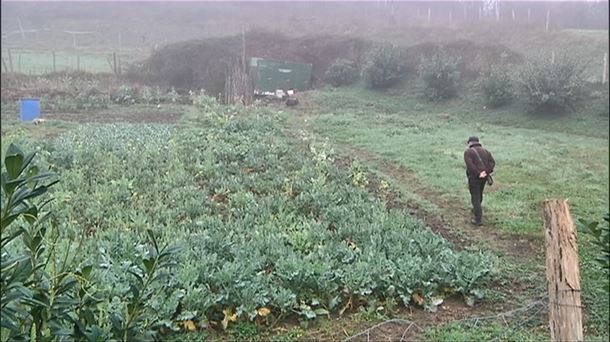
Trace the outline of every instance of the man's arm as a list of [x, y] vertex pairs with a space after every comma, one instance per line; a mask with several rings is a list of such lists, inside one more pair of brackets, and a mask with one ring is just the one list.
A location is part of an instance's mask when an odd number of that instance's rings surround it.
[[467, 171], [468, 172], [472, 172], [473, 174], [477, 174], [480, 172], [479, 171], [476, 165], [472, 159], [472, 153], [468, 153], [471, 151], [467, 150], [464, 153], [464, 160], [466, 165]]
[[490, 169], [489, 171], [491, 174], [494, 170], [495, 166], [495, 161], [491, 152], [487, 151], [488, 153], [488, 165]]

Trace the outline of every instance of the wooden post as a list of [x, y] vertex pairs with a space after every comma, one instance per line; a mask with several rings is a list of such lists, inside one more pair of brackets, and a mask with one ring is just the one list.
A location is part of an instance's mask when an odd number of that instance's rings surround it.
[[4, 66], [5, 72], [9, 72], [9, 69], [4, 58], [2, 58], [2, 65]]
[[605, 84], [607, 82], [608, 78], [608, 53], [606, 52], [604, 53], [603, 64], [602, 83], [603, 84]]
[[546, 13], [546, 20], [545, 31], [547, 32], [549, 31], [550, 17], [550, 9], [548, 9]]
[[116, 52], [113, 52], [113, 71], [115, 74], [116, 75], [118, 74], [117, 63], [117, 57]]
[[546, 264], [547, 284], [549, 295], [549, 320], [551, 335], [551, 341], [583, 341], [582, 316], [580, 293], [580, 283], [577, 240], [576, 231], [571, 217], [567, 200], [545, 200], [544, 205], [546, 252]]
[[20, 19], [18, 19], [18, 23], [21, 34], [22, 39], [26, 40], [25, 39], [25, 33], [23, 28], [22, 23]]
[[246, 43], [245, 30], [242, 26], [242, 57], [241, 55], [242, 70], [246, 70]]
[[56, 58], [55, 51], [52, 51], [52, 58], [53, 68], [53, 72], [54, 72], [58, 71], [56, 69]]
[[10, 69], [10, 72], [14, 72], [14, 69], [12, 55], [11, 49], [7, 49], [8, 56]]

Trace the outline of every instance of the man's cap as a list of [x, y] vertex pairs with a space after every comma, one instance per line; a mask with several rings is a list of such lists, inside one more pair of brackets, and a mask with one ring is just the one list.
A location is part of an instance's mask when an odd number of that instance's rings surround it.
[[468, 139], [467, 143], [474, 142], [479, 142], [479, 138], [476, 136], [470, 136]]

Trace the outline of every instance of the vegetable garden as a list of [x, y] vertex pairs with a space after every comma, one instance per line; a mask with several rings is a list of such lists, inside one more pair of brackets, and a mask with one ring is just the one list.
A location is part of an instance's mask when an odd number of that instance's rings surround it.
[[[2, 340], [23, 336], [38, 336], [42, 340], [61, 335], [90, 339], [144, 340], [181, 330], [230, 329], [235, 322], [248, 321], [267, 327], [287, 319], [312, 320], [319, 316], [336, 315], [373, 302], [386, 307], [417, 306], [434, 311], [445, 296], [460, 295], [471, 305], [480, 294], [478, 290], [494, 267], [494, 258], [479, 251], [453, 251], [453, 245], [401, 210], [391, 209], [367, 191], [362, 173], [340, 168], [334, 163], [332, 147], [305, 135], [298, 145], [283, 129], [284, 114], [267, 109], [224, 108], [206, 100], [182, 125], [83, 125], [48, 142], [26, 139], [18, 133], [3, 137], [2, 182], [3, 237], [22, 229], [24, 236], [39, 237], [34, 254], [28, 239], [15, 239], [2, 246], [3, 269], [8, 259], [34, 264], [32, 255], [40, 262], [36, 275], [23, 279], [2, 275], [3, 290], [18, 283], [25, 289], [19, 297], [2, 290], [2, 310], [11, 310], [13, 320], [2, 328]], [[26, 215], [4, 226], [6, 204], [17, 196], [7, 185], [17, 177], [11, 167], [21, 153], [13, 147], [7, 151], [8, 142], [15, 142], [26, 151], [37, 153], [31, 165], [53, 171], [59, 181], [48, 190], [50, 220], [34, 219]], [[20, 186], [36, 183], [25, 177]], [[26, 176], [33, 166], [25, 166], [22, 170]]]

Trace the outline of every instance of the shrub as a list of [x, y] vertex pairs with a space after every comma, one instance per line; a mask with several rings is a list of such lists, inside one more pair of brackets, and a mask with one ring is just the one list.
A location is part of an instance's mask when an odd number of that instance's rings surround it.
[[215, 97], [207, 95], [204, 89], [201, 89], [199, 93], [191, 91], [189, 93], [189, 97], [193, 105], [197, 106], [205, 111], [209, 111], [217, 109], [219, 104]]
[[509, 103], [513, 98], [514, 94], [511, 76], [505, 68], [496, 67], [491, 70], [489, 74], [482, 79], [479, 85], [484, 97], [484, 101], [487, 107], [497, 108]]
[[431, 100], [438, 100], [447, 99], [453, 97], [457, 94], [457, 82], [460, 77], [459, 66], [460, 60], [456, 57], [452, 57], [441, 51], [430, 58], [423, 58], [419, 67], [419, 74], [425, 84], [425, 95]]
[[136, 103], [137, 99], [137, 94], [136, 90], [132, 87], [126, 85], [122, 85], [117, 91], [116, 93], [112, 95], [113, 102], [117, 103], [118, 104], [132, 104]]
[[403, 76], [405, 68], [401, 60], [401, 55], [398, 49], [392, 46], [385, 46], [373, 51], [369, 57], [367, 64], [363, 72], [368, 86], [371, 88], [376, 89], [388, 88], [398, 83]]
[[359, 76], [359, 71], [356, 65], [353, 61], [344, 59], [337, 59], [327, 70], [325, 74], [325, 82], [326, 82], [336, 87], [341, 86], [353, 84], [357, 80]]
[[154, 89], [150, 87], [145, 87], [141, 90], [140, 95], [141, 99], [142, 97], [143, 102], [150, 105], [151, 104], [158, 104], [161, 102], [161, 98], [162, 96], [161, 91], [159, 87], [157, 87]]
[[574, 61], [565, 58], [554, 63], [549, 62], [535, 61], [530, 62], [525, 65], [521, 72], [520, 78], [522, 85], [523, 96], [527, 98], [530, 111], [535, 112], [549, 113], [552, 112], [559, 113], [573, 108], [579, 99], [583, 84], [582, 75], [583, 68]]
[[175, 103], [179, 101], [180, 99], [180, 95], [173, 86], [172, 86], [170, 90], [165, 94], [164, 99], [167, 102]]
[[[610, 212], [604, 216], [605, 225], [603, 222], [582, 220], [579, 221], [579, 229], [584, 233], [589, 235], [593, 240], [593, 244], [597, 246], [600, 255], [595, 259], [607, 272], [610, 271]], [[606, 291], [610, 291], [608, 287]]]
[[104, 94], [98, 90], [94, 88], [89, 89], [85, 90], [78, 93], [75, 98], [76, 106], [77, 109], [82, 109], [86, 110], [91, 109], [107, 109], [110, 102], [110, 99], [108, 95]]

